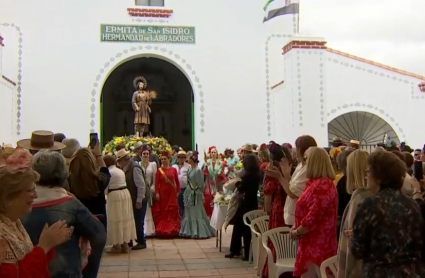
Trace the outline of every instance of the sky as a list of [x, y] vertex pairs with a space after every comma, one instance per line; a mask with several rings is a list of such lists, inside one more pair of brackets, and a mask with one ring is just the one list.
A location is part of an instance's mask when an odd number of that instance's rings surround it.
[[300, 0], [300, 33], [304, 35], [325, 37], [329, 47], [397, 68], [425, 76], [425, 0], [304, 0]]

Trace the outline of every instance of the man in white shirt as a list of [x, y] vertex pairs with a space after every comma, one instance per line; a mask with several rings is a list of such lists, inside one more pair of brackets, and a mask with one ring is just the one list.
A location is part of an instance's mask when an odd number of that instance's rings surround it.
[[181, 189], [181, 193], [179, 194], [179, 198], [178, 198], [180, 210], [180, 215], [183, 217], [184, 208], [183, 195], [187, 186], [188, 178], [188, 171], [190, 167], [190, 166], [186, 161], [187, 155], [185, 151], [179, 151], [177, 155], [177, 164], [171, 166], [177, 170], [177, 171]]

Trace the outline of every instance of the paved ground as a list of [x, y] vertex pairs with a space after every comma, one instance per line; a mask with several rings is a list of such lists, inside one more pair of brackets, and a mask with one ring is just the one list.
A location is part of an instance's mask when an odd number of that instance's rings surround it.
[[257, 277], [251, 263], [244, 262], [239, 259], [228, 259], [224, 258], [224, 254], [228, 251], [228, 247], [230, 243], [231, 229], [226, 234], [223, 230], [223, 248], [221, 254], [215, 246], [215, 238], [204, 240], [181, 239], [167, 240], [154, 239], [148, 240], [148, 249], [133, 251], [129, 254], [120, 254], [116, 255], [106, 254], [104, 255], [100, 272], [99, 278], [141, 278], [150, 277], [154, 278], [159, 277], [206, 277], [219, 278], [223, 277], [228, 278], [248, 278]]

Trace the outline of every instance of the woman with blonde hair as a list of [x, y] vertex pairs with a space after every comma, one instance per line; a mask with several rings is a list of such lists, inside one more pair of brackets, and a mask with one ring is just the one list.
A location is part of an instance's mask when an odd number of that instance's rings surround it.
[[31, 212], [33, 200], [37, 198], [37, 194], [35, 190], [35, 182], [39, 180], [39, 175], [32, 168], [32, 156], [28, 151], [20, 149], [13, 152], [7, 159], [4, 167], [0, 168], [0, 277], [5, 278], [30, 278], [34, 277], [41, 278], [46, 278], [51, 277], [51, 273], [49, 269], [49, 264], [53, 259], [55, 255], [54, 247], [62, 244], [71, 239], [73, 229], [67, 227], [66, 221], [59, 221], [49, 226], [45, 225], [40, 235], [37, 240], [39, 244], [33, 245], [30, 237], [19, 219]]
[[70, 175], [70, 192], [74, 194], [89, 210], [94, 215], [103, 216], [99, 218], [106, 228], [106, 201], [104, 192], [109, 182], [111, 176], [109, 171], [105, 164], [100, 148], [99, 142], [92, 148], [82, 148], [77, 151], [72, 158], [69, 169]]
[[341, 278], [360, 277], [362, 274], [362, 263], [360, 260], [356, 260], [352, 255], [350, 251], [350, 235], [348, 231], [352, 230], [354, 220], [358, 206], [364, 199], [373, 195], [367, 188], [367, 177], [368, 159], [369, 155], [366, 151], [360, 150], [356, 150], [349, 155], [347, 159], [347, 166], [346, 173], [347, 177], [346, 190], [348, 194], [351, 194], [351, 198], [349, 203], [345, 209], [342, 217], [340, 235], [338, 254], [338, 277]]
[[291, 237], [298, 240], [298, 250], [295, 263], [294, 276], [301, 276], [302, 278], [313, 277], [320, 277], [319, 268], [323, 261], [337, 254], [337, 222], [338, 194], [335, 186], [333, 182], [335, 174], [329, 155], [323, 148], [315, 147], [310, 147], [306, 153], [306, 175], [309, 180], [304, 192], [298, 200], [296, 204], [295, 219], [295, 225], [291, 231]]

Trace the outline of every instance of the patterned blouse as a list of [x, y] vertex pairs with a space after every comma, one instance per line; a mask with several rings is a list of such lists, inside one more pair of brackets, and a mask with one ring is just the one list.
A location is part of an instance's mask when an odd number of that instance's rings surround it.
[[374, 196], [365, 199], [359, 206], [354, 220], [353, 229], [353, 238], [351, 242], [351, 250], [354, 257], [358, 259], [363, 259], [363, 277], [372, 278], [381, 278], [425, 277], [425, 270], [421, 261], [421, 254], [423, 242], [422, 228], [423, 222], [419, 207], [412, 199], [404, 196], [400, 190], [388, 189], [383, 189]]

